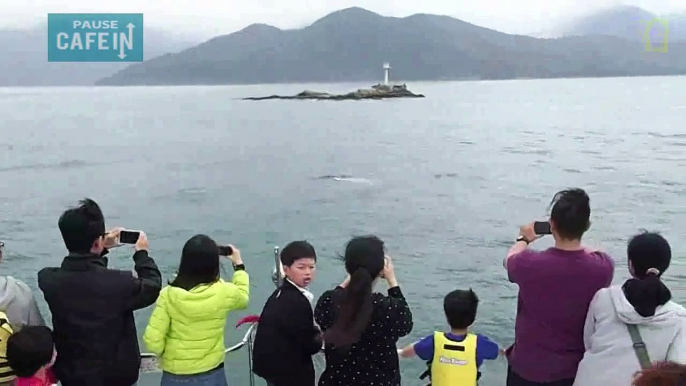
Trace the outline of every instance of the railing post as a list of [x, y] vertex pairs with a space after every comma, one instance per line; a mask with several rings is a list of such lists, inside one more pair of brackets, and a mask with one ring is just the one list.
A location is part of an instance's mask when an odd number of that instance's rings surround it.
[[251, 331], [248, 337], [248, 339], [247, 346], [248, 344], [248, 358], [250, 386], [254, 386], [255, 384], [254, 375], [252, 369], [252, 355], [253, 335]]
[[278, 289], [281, 286], [283, 279], [281, 270], [282, 271], [279, 253], [279, 247], [275, 245], [274, 250], [274, 254], [275, 264], [273, 273], [272, 278], [275, 285]]

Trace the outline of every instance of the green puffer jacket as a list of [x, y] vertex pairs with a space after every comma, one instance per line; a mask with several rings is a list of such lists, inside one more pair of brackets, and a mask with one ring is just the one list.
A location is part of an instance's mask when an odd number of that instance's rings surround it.
[[188, 291], [181, 288], [169, 286], [162, 289], [145, 331], [143, 339], [149, 351], [160, 357], [162, 370], [176, 375], [197, 374], [212, 370], [224, 361], [225, 352], [224, 335], [227, 316], [230, 311], [247, 308], [249, 301], [249, 274], [243, 270], [234, 272], [231, 284], [221, 280], [208, 285], [200, 285]]

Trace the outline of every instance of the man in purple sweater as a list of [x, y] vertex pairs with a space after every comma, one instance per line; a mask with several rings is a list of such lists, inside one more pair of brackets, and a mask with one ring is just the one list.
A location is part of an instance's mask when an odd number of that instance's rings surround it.
[[590, 198], [583, 189], [569, 189], [557, 193], [551, 203], [550, 230], [555, 241], [554, 247], [541, 251], [530, 250], [527, 246], [541, 236], [534, 233], [534, 223], [521, 227], [515, 243], [508, 252], [504, 262], [510, 281], [519, 287], [514, 344], [506, 350], [509, 364], [506, 386], [573, 386], [578, 366], [584, 354], [583, 330], [588, 307], [595, 293], [600, 289], [611, 285], [614, 269], [614, 262], [610, 256], [602, 252], [589, 250], [581, 245], [581, 238], [590, 226]]

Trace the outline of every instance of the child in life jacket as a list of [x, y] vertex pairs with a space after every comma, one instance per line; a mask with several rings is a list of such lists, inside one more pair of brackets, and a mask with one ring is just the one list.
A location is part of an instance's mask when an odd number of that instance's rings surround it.
[[479, 368], [485, 360], [495, 360], [502, 351], [498, 345], [485, 336], [471, 333], [468, 329], [475, 321], [479, 299], [473, 291], [469, 290], [456, 290], [447, 294], [444, 299], [444, 312], [450, 328], [449, 332], [435, 332], [419, 341], [398, 351], [400, 356], [406, 358], [417, 356], [426, 361], [430, 367], [431, 386], [464, 386], [471, 385], [476, 386], [480, 375]]
[[13, 386], [50, 386], [57, 385], [57, 380], [53, 372], [52, 367], [56, 359], [56, 353], [51, 331], [48, 327], [42, 326], [25, 326], [12, 334], [7, 341], [7, 360], [16, 375], [16, 380]]

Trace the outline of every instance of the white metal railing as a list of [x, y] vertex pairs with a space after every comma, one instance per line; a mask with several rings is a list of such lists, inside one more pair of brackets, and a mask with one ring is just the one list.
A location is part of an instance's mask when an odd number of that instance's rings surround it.
[[[151, 353], [141, 353], [141, 365], [140, 372], [141, 374], [152, 373], [157, 373], [161, 372], [160, 363], [159, 364], [160, 358]], [[248, 343], [252, 343], [255, 331], [256, 323], [251, 323], [241, 341], [225, 349], [226, 354], [236, 351], [244, 347]], [[251, 351], [251, 346], [249, 346], [249, 350]]]

